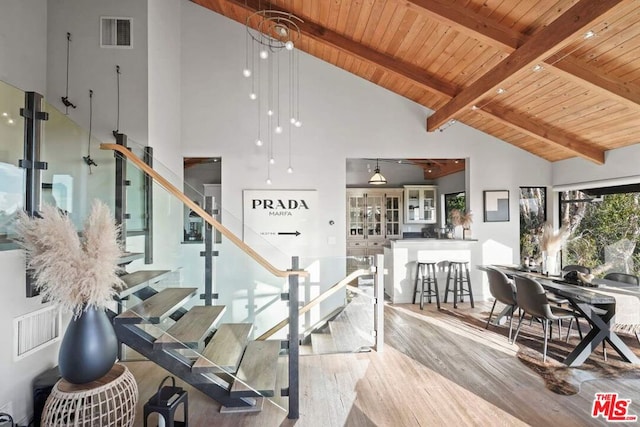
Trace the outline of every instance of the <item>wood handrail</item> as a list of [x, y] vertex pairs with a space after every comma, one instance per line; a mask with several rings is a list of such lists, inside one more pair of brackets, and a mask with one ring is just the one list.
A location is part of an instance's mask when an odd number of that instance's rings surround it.
[[[299, 310], [299, 317], [335, 293], [354, 279], [362, 275], [370, 273], [370, 270], [362, 269], [358, 269], [344, 278], [327, 290], [309, 302]], [[255, 340], [266, 340], [289, 323], [289, 319], [285, 318], [280, 322], [257, 338]]]
[[228, 229], [216, 220], [201, 207], [193, 201], [161, 175], [144, 162], [123, 145], [115, 144], [101, 143], [99, 149], [106, 150], [113, 150], [121, 154], [150, 176], [170, 193], [182, 201], [187, 206], [201, 217], [205, 221], [217, 230], [263, 267], [277, 277], [287, 277], [293, 275], [308, 276], [308, 272], [302, 270], [294, 271], [280, 270], [275, 267], [240, 239]]

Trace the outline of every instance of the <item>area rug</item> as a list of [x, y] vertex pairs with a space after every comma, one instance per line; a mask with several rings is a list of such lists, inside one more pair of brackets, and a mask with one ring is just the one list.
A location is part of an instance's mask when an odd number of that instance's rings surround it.
[[[547, 362], [543, 362], [543, 342], [542, 327], [540, 323], [534, 322], [530, 326], [528, 316], [522, 326], [516, 342], [518, 347], [517, 356], [521, 363], [543, 379], [548, 390], [561, 395], [573, 395], [579, 393], [582, 382], [600, 379], [640, 379], [640, 367], [624, 362], [613, 348], [607, 348], [607, 361], [604, 360], [601, 344], [580, 367], [567, 367], [562, 362], [575, 347], [580, 339], [574, 324], [568, 344], [565, 342], [566, 334], [566, 325], [562, 329], [562, 339], [558, 339], [557, 326], [553, 328], [553, 339], [548, 341]], [[490, 312], [466, 313], [442, 308], [441, 312], [474, 326], [484, 328]], [[640, 347], [635, 335], [627, 335], [619, 334], [620, 338], [629, 346], [634, 353], [640, 357]], [[489, 325], [489, 330], [502, 335], [508, 340], [509, 327], [508, 322], [502, 326]], [[583, 334], [587, 334], [589, 326], [583, 321], [581, 328]], [[517, 322], [516, 317], [513, 328], [515, 333]]]

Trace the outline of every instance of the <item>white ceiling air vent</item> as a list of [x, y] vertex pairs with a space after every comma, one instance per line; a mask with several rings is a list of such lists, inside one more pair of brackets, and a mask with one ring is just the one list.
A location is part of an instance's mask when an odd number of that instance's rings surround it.
[[132, 33], [132, 18], [114, 17], [101, 17], [101, 47], [120, 48], [133, 48]]

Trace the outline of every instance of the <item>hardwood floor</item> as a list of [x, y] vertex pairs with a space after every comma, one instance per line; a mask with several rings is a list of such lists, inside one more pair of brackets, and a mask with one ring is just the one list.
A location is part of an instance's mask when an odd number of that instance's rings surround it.
[[[595, 392], [618, 392], [621, 398], [632, 399], [629, 413], [640, 415], [640, 380], [596, 380], [583, 383], [578, 394], [570, 396], [558, 395], [546, 389], [542, 379], [516, 359], [517, 346], [508, 344], [503, 335], [468, 324], [435, 309], [435, 304], [426, 304], [423, 312], [417, 305], [403, 304], [385, 306], [385, 349], [383, 353], [312, 355], [300, 357], [300, 420], [287, 420], [286, 411], [265, 400], [263, 412], [256, 414], [219, 414], [219, 405], [196, 390], [182, 384], [189, 392], [189, 425], [194, 426], [364, 426], [498, 426], [543, 425], [568, 426], [607, 425], [603, 418], [593, 419], [590, 415]], [[142, 426], [142, 406], [156, 390], [166, 371], [149, 362], [127, 362], [139, 383], [140, 397], [135, 426]], [[279, 379], [286, 376], [285, 358], [281, 358]], [[489, 311], [486, 303], [477, 303], [474, 310]], [[286, 399], [274, 398], [275, 402], [286, 407]], [[470, 310], [467, 304], [459, 305], [458, 311]], [[452, 309], [452, 303], [443, 306]]]

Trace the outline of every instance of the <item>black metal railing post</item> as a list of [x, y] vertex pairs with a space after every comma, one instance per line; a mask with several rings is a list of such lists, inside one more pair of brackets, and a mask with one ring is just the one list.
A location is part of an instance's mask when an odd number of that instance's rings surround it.
[[[289, 359], [288, 364], [289, 383], [288, 392], [289, 406], [288, 419], [299, 419], [299, 322], [299, 275], [289, 275], [289, 335], [288, 344], [289, 348], [288, 355]], [[299, 271], [299, 258], [294, 256], [292, 259], [292, 264], [291, 271]]]
[[[143, 177], [144, 207], [144, 220], [145, 242], [145, 264], [153, 264], [153, 178], [144, 172]], [[147, 146], [144, 148], [143, 159], [144, 163], [153, 168], [153, 147]]]
[[[126, 186], [130, 184], [127, 180], [127, 160], [117, 153], [114, 153], [115, 157], [115, 218], [116, 222], [120, 227], [120, 240], [123, 248], [126, 248], [126, 238], [127, 234], [126, 223], [126, 219], [130, 216], [126, 213], [127, 209]], [[127, 134], [116, 133], [116, 144], [127, 147]]]
[[[47, 163], [40, 160], [41, 135], [42, 121], [48, 120], [48, 113], [42, 111], [42, 95], [35, 92], [25, 92], [25, 107], [20, 109], [20, 114], [24, 119], [24, 158], [19, 161], [19, 166], [25, 170], [25, 190], [24, 209], [31, 217], [40, 210], [41, 190], [41, 171], [47, 169]], [[27, 297], [33, 297], [39, 294], [36, 290], [30, 272], [26, 271], [26, 293]]]
[[43, 96], [35, 92], [25, 92], [25, 107], [20, 110], [20, 114], [24, 119], [24, 159], [19, 160], [19, 166], [25, 170], [25, 200], [24, 209], [30, 215], [35, 214], [40, 208], [41, 180], [41, 170], [47, 170], [47, 163], [40, 160], [41, 135], [41, 121], [48, 121], [48, 113], [41, 111]]

